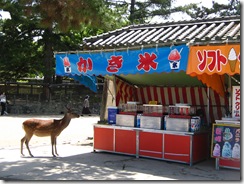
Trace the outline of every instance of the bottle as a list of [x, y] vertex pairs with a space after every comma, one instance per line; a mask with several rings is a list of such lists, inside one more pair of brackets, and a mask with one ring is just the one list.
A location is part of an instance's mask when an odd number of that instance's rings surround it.
[[141, 115], [143, 114], [137, 114], [137, 123], [136, 127], [140, 127], [140, 123]]

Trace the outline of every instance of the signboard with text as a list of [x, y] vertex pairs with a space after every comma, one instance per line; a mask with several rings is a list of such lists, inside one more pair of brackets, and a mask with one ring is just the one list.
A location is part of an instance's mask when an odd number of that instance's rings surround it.
[[232, 117], [235, 118], [240, 118], [240, 109], [241, 103], [240, 101], [241, 97], [240, 86], [233, 86], [232, 89]]
[[205, 74], [211, 75], [213, 74], [217, 74], [221, 75], [226, 74], [232, 75], [236, 74], [240, 74], [240, 46], [241, 45], [237, 44], [236, 45], [232, 45], [204, 46], [194, 46], [190, 47], [189, 57], [189, 61], [187, 69], [187, 74], [191, 74], [194, 73], [198, 75]]
[[132, 74], [141, 74], [150, 73], [175, 72], [186, 71], [188, 60], [189, 51], [189, 47], [185, 45], [177, 45], [179, 46], [165, 47], [151, 48], [147, 48], [135, 50], [116, 50], [108, 52], [103, 51], [88, 53], [90, 52], [76, 53], [60, 53], [55, 55], [56, 61], [56, 74], [62, 76], [85, 75], [103, 75], [101, 76], [117, 74], [118, 75], [125, 74], [123, 75]]
[[211, 155], [212, 157], [217, 158], [221, 158], [237, 160], [240, 159], [240, 147], [241, 143], [240, 136], [240, 126], [236, 124], [213, 124], [212, 135]]

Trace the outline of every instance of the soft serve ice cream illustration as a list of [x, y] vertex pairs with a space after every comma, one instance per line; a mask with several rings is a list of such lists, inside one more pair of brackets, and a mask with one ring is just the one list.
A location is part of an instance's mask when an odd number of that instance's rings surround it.
[[220, 153], [221, 149], [220, 150], [220, 146], [217, 142], [217, 144], [215, 144], [213, 152], [213, 156], [220, 157]]
[[231, 48], [231, 49], [228, 56], [228, 62], [230, 66], [231, 71], [234, 72], [235, 70], [237, 60], [237, 56], [234, 48]]
[[232, 139], [233, 138], [233, 134], [231, 133], [230, 128], [225, 128], [225, 130], [223, 134], [223, 139], [224, 141], [228, 141]]
[[237, 143], [235, 143], [233, 148], [232, 151], [232, 158], [240, 159], [238, 158], [240, 158], [240, 145]]
[[229, 158], [233, 157], [232, 156], [231, 144], [229, 142], [225, 142], [222, 149], [222, 157]]

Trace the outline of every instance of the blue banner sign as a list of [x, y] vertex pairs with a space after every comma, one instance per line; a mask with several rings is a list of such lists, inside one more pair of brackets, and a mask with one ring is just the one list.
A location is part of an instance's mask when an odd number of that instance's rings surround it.
[[146, 48], [138, 50], [129, 50], [105, 52], [105, 51], [86, 53], [59, 53], [55, 54], [56, 62], [56, 74], [62, 76], [87, 75], [103, 75], [101, 76], [117, 74], [115, 75], [125, 74], [123, 75], [132, 74], [136, 74], [169, 72], [173, 72], [186, 71], [187, 65], [188, 60], [189, 50], [188, 46], [184, 45], [180, 45], [178, 46], [166, 47], [150, 48]]

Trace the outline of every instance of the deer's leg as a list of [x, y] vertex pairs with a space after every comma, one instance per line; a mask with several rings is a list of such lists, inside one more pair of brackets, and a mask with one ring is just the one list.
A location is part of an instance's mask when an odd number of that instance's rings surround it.
[[55, 137], [54, 141], [55, 139], [54, 143], [55, 153], [58, 157], [59, 155], [57, 152], [57, 145], [56, 147], [57, 143], [57, 137]]
[[55, 153], [56, 151], [56, 146], [55, 145], [56, 141], [56, 136], [52, 135], [51, 134], [51, 139], [52, 153], [53, 157], [57, 157], [56, 156], [54, 153], [54, 146], [55, 146]]
[[21, 140], [21, 155], [24, 156], [25, 156], [23, 153], [23, 144], [26, 140], [26, 136], [24, 136]]
[[34, 157], [31, 153], [30, 149], [29, 148], [29, 142], [33, 135], [34, 134], [27, 135], [26, 133], [25, 139], [26, 137], [25, 143], [28, 150], [30, 156], [33, 157]]

